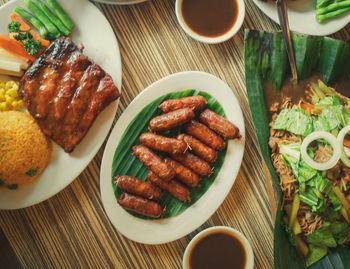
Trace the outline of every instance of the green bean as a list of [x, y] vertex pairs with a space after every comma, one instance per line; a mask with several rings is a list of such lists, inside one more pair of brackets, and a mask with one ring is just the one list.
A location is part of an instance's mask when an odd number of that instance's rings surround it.
[[42, 22], [35, 17], [30, 13], [24, 9], [20, 7], [15, 7], [14, 11], [16, 13], [27, 21], [31, 23], [39, 32], [40, 35], [45, 39], [49, 37], [49, 35], [48, 31]]
[[43, 23], [51, 35], [56, 38], [60, 36], [61, 35], [59, 31], [56, 27], [49, 19], [41, 10], [40, 8], [30, 0], [24, 0], [25, 5], [27, 6], [29, 10], [33, 12], [33, 13], [36, 17], [38, 19]]
[[69, 29], [66, 28], [66, 27], [61, 21], [46, 5], [42, 0], [37, 0], [37, 3], [39, 7], [42, 11], [49, 19], [58, 29], [61, 33], [67, 36], [71, 33]]
[[319, 8], [316, 13], [317, 15], [321, 15], [335, 11], [347, 8], [350, 8], [350, 0], [345, 0], [347, 1], [335, 2], [323, 8]]
[[338, 10], [323, 14], [319, 15], [317, 15], [317, 21], [319, 22], [323, 22], [327, 20], [332, 19], [345, 13], [349, 11], [350, 11], [350, 7], [348, 7], [346, 8], [340, 9]]
[[70, 31], [73, 29], [74, 25], [74, 23], [68, 15], [57, 2], [56, 0], [46, 0], [46, 1], [49, 6], [54, 12], [57, 16]]

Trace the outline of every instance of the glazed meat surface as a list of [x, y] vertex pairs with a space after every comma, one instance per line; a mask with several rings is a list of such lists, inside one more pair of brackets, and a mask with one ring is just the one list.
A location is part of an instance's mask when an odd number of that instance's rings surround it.
[[24, 100], [26, 106], [31, 115], [35, 118], [44, 133], [58, 144], [67, 152], [72, 152], [84, 137], [100, 112], [107, 107], [110, 103], [119, 98], [120, 94], [111, 77], [99, 66], [82, 53], [80, 49], [68, 38], [63, 37], [54, 41], [32, 65], [26, 72], [21, 81], [20, 86], [20, 95]]

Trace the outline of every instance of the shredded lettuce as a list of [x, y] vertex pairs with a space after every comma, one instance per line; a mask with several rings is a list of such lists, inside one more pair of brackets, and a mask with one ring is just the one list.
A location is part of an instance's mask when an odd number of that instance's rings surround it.
[[350, 231], [350, 225], [346, 223], [337, 221], [332, 223], [331, 224], [331, 230], [334, 236], [334, 237], [338, 244], [343, 244], [345, 243]]
[[306, 136], [312, 132], [313, 130], [313, 123], [312, 118], [308, 115], [307, 115], [305, 111], [301, 109], [283, 109], [277, 117], [277, 118], [272, 128], [278, 130], [283, 130], [287, 131], [296, 135]]
[[321, 247], [310, 245], [309, 248], [309, 253], [306, 262], [306, 266], [308, 267], [310, 266], [321, 259], [325, 256], [327, 255], [327, 247]]
[[332, 231], [330, 222], [326, 222], [322, 225], [323, 226], [311, 234], [307, 235], [307, 239], [309, 243], [315, 246], [322, 247], [336, 247], [337, 243], [334, 237]]

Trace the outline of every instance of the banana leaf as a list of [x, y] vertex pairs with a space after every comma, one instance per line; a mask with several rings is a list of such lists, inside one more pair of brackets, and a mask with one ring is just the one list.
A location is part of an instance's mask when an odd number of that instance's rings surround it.
[[[147, 181], [146, 177], [148, 170], [132, 153], [132, 146], [139, 144], [139, 136], [143, 133], [148, 131], [148, 122], [154, 117], [163, 113], [158, 107], [164, 100], [196, 95], [201, 95], [205, 97], [207, 101], [207, 107], [219, 114], [225, 116], [224, 110], [217, 100], [207, 93], [192, 89], [179, 92], [171, 93], [160, 97], [144, 107], [138, 115], [137, 114], [125, 131], [118, 146], [115, 151], [112, 167], [112, 183], [116, 199], [118, 199], [122, 192], [118, 187], [114, 179], [118, 175], [128, 175], [137, 177], [140, 179]], [[200, 186], [191, 189], [191, 203], [185, 203], [174, 198], [169, 194], [164, 192], [162, 199], [158, 202], [167, 209], [161, 218], [167, 218], [175, 216], [182, 212], [198, 201], [214, 182], [225, 159], [227, 147], [218, 153], [218, 158], [213, 167], [213, 172], [210, 176], [201, 178]], [[165, 133], [166, 136], [175, 136], [183, 131], [181, 127], [179, 127]], [[128, 211], [131, 214], [139, 218], [148, 219], [147, 217]]]
[[[276, 93], [281, 90], [281, 86], [290, 72], [287, 56], [281, 32], [269, 32], [254, 30], [245, 30], [245, 68], [246, 84], [249, 104], [258, 140], [263, 157], [271, 176], [275, 193], [277, 209], [275, 222], [274, 237], [274, 256], [275, 268], [282, 269], [292, 269], [305, 268], [305, 261], [303, 257], [297, 253], [296, 249], [289, 241], [287, 232], [285, 231], [282, 219], [282, 212], [281, 208], [282, 200], [282, 194], [279, 183], [279, 179], [275, 171], [271, 161], [271, 153], [268, 145], [269, 137], [269, 115], [264, 93], [264, 86], [267, 82], [272, 83], [275, 87]], [[299, 78], [306, 79], [315, 74], [321, 74], [326, 84], [330, 85], [336, 82], [341, 77], [350, 74], [350, 43], [325, 37], [317, 37], [293, 34], [293, 42], [295, 51], [297, 68]], [[350, 268], [350, 248], [339, 247], [333, 250], [324, 258], [310, 267], [312, 269], [333, 269]]]

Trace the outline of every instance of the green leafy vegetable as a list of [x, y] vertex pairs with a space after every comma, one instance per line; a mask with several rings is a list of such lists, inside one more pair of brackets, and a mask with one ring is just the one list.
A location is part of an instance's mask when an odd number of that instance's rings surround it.
[[4, 184], [4, 180], [0, 179], [0, 186], [3, 186]]
[[327, 255], [327, 247], [322, 247], [311, 245], [310, 246], [310, 252], [306, 261], [306, 266], [310, 266], [321, 259], [325, 256]]
[[11, 29], [10, 32], [15, 33], [14, 37], [16, 40], [21, 42], [24, 48], [29, 55], [35, 55], [41, 48], [41, 43], [42, 42], [33, 40], [33, 37], [29, 30], [25, 31], [21, 31], [20, 28], [21, 24], [17, 22], [12, 21], [8, 26], [9, 29]]
[[321, 228], [312, 233], [307, 236], [307, 239], [309, 243], [315, 246], [322, 247], [336, 247], [337, 243], [333, 235], [330, 223], [324, 223]]
[[306, 136], [312, 132], [313, 131], [312, 118], [308, 115], [307, 115], [305, 111], [301, 109], [283, 109], [279, 114], [272, 128], [278, 130], [285, 130], [297, 135]]
[[16, 33], [20, 31], [20, 26], [22, 25], [18, 22], [15, 22], [13, 21], [9, 23], [8, 28], [9, 32], [12, 33]]
[[342, 244], [345, 243], [346, 240], [349, 235], [350, 229], [350, 225], [346, 223], [342, 222], [333, 222], [331, 225], [331, 230], [334, 236], [334, 237], [338, 244]]
[[23, 44], [25, 49], [28, 53], [30, 55], [34, 55], [40, 50], [41, 46], [41, 45], [40, 41], [36, 41], [32, 39], [28, 39], [23, 42]]

